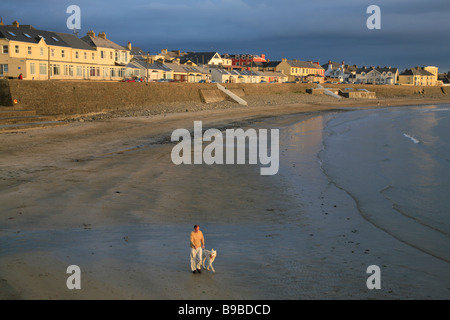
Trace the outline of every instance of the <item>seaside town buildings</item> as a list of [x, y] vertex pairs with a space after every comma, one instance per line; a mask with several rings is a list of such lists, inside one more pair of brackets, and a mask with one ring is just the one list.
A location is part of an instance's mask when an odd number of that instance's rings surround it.
[[386, 84], [393, 85], [397, 83], [398, 75], [398, 69], [390, 67], [369, 67], [357, 68], [354, 75], [349, 77], [349, 82], [357, 84]]
[[100, 33], [97, 37], [91, 30], [86, 37], [81, 39], [71, 34], [38, 30], [29, 25], [22, 26], [15, 20], [11, 26], [0, 25], [0, 76], [17, 78], [21, 74], [24, 80], [43, 80], [54, 79], [69, 80], [78, 79], [107, 80], [121, 80], [125, 75], [126, 66], [130, 58], [130, 50], [118, 45], [107, 39], [105, 33]]
[[356, 75], [357, 67], [356, 65], [351, 66], [349, 65], [345, 65], [343, 60], [341, 64], [330, 60], [327, 64], [322, 65], [322, 68], [324, 68], [325, 72], [324, 74], [326, 78], [336, 79], [340, 82], [349, 82], [349, 79], [353, 78], [354, 75]]
[[438, 68], [430, 66], [426, 67], [420, 68], [419, 67], [408, 69], [403, 72], [399, 76], [399, 83], [403, 85], [426, 86], [433, 86], [438, 85]]
[[321, 66], [318, 62], [282, 59], [281, 61], [271, 61], [263, 54], [221, 54], [217, 52], [183, 52], [179, 50], [170, 51], [164, 48], [160, 53], [152, 54], [134, 46], [129, 42], [124, 46], [111, 41], [103, 31], [97, 34], [91, 29], [81, 38], [74, 34], [39, 30], [30, 25], [21, 25], [16, 20], [9, 26], [0, 21], [0, 78], [18, 78], [19, 76], [25, 80], [80, 80], [123, 81], [127, 79], [139, 79], [143, 81], [178, 82], [261, 83], [307, 82], [312, 83], [334, 82], [364, 84], [393, 84], [424, 86], [445, 85], [448, 81], [448, 76], [439, 75], [437, 67], [419, 67], [408, 69], [401, 73], [395, 67], [361, 67], [342, 64], [331, 61]]
[[324, 68], [321, 67], [319, 63], [310, 61], [290, 60], [282, 59], [281, 63], [278, 64], [276, 68], [277, 71], [282, 72], [288, 76], [288, 81], [315, 82], [324, 83], [325, 72]]

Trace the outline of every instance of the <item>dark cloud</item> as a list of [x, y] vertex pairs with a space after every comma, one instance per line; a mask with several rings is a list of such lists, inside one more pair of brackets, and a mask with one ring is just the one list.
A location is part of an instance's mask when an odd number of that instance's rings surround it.
[[[90, 28], [97, 32], [104, 31], [110, 39], [122, 45], [129, 41], [147, 51], [156, 52], [163, 48], [197, 51], [213, 50], [232, 53], [244, 52], [265, 53], [272, 59], [291, 58], [326, 61], [330, 59], [361, 65], [391, 65], [403, 68], [419, 65], [437, 65], [443, 70], [450, 70], [450, 50], [448, 45], [450, 38], [450, 6], [447, 0], [380, 0], [376, 1], [362, 0], [302, 0], [280, 0], [276, 1], [260, 0], [169, 0], [146, 1], [142, 0], [126, 1], [49, 0], [39, 1], [1, 1], [0, 13], [7, 24], [15, 20], [25, 24], [31, 24], [38, 28], [66, 32], [67, 7], [72, 4], [80, 5], [82, 12], [82, 28], [79, 35], [84, 35]], [[377, 4], [381, 9], [381, 30], [367, 30], [366, 21], [369, 16], [366, 12], [367, 6]]]

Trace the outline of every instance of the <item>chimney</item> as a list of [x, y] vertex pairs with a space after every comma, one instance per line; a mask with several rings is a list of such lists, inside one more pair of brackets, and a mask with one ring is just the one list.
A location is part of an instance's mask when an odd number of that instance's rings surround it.
[[261, 58], [264, 60], [266, 60], [265, 55], [266, 54], [261, 54]]
[[106, 36], [105, 32], [100, 32], [98, 35], [98, 37], [106, 40]]
[[16, 19], [12, 24], [13, 27], [19, 28], [19, 23]]
[[177, 58], [176, 59], [175, 58], [173, 62], [178, 65], [180, 65], [180, 60], [181, 59]]
[[132, 49], [131, 42], [128, 42], [127, 47], [127, 49], [131, 51]]
[[93, 30], [89, 30], [87, 33], [88, 36], [95, 38], [95, 32]]
[[4, 24], [1, 16], [0, 18], [0, 25], [3, 26]]
[[287, 62], [287, 59], [286, 58], [282, 58], [282, 62]]

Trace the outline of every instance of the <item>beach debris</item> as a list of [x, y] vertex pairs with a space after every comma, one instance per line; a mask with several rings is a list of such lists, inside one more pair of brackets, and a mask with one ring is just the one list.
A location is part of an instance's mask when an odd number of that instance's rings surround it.
[[403, 132], [403, 136], [411, 140], [413, 143], [418, 144], [420, 143], [420, 141], [412, 136], [408, 134], [404, 133]]

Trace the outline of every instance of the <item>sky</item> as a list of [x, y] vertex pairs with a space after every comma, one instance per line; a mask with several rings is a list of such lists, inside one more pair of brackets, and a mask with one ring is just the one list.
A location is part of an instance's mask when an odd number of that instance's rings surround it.
[[[16, 20], [21, 24], [30, 24], [37, 29], [71, 33], [66, 23], [71, 14], [66, 13], [68, 5], [78, 5], [81, 11], [81, 28], [78, 36], [83, 37], [88, 30], [106, 33], [107, 38], [123, 46], [130, 42], [153, 55], [163, 49], [187, 51], [214, 51], [233, 54], [265, 54], [269, 60], [293, 59], [317, 61], [325, 65], [329, 60], [357, 66], [390, 66], [404, 69], [419, 66], [438, 66], [440, 72], [450, 71], [450, 0], [444, 0], [284, 0], [119, 0], [100, 1], [96, 0], [0, 0], [0, 15], [6, 25]], [[380, 9], [381, 29], [368, 29], [366, 21], [373, 15], [366, 12], [369, 5], [377, 5]]]

